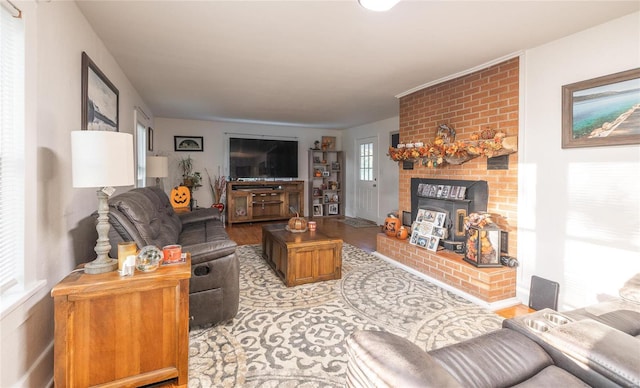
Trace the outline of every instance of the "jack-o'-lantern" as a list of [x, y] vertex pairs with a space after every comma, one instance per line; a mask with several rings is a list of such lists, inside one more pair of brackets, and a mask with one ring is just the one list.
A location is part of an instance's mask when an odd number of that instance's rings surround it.
[[185, 186], [177, 186], [172, 189], [170, 197], [170, 202], [174, 208], [185, 208], [190, 205], [191, 195], [189, 188]]
[[386, 235], [391, 237], [395, 237], [401, 225], [400, 219], [395, 215], [391, 213], [390, 213], [385, 220], [384, 229]]

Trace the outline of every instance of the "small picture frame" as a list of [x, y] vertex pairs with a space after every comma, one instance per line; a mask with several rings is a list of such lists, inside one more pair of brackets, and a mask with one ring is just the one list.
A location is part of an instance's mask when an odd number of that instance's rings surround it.
[[152, 127], [148, 127], [147, 139], [148, 147], [147, 146], [148, 151], [153, 151], [153, 143], [154, 139], [153, 138], [153, 131]]
[[314, 156], [313, 159], [314, 163], [316, 163], [320, 164], [321, 162], [321, 160], [319, 156]]
[[328, 214], [331, 215], [335, 215], [339, 214], [339, 209], [338, 204], [334, 204], [329, 204], [328, 207]]
[[412, 219], [412, 213], [407, 211], [402, 211], [402, 225], [410, 227], [412, 223], [411, 217]]
[[319, 187], [314, 187], [312, 192], [314, 197], [320, 197], [322, 195], [321, 191]]
[[333, 162], [331, 165], [331, 169], [334, 171], [339, 171], [340, 169], [340, 163], [338, 162]]
[[322, 176], [325, 177], [329, 177], [331, 173], [329, 172], [331, 171], [326, 171], [326, 170], [322, 172]]
[[322, 204], [313, 204], [313, 216], [323, 216], [323, 208]]
[[174, 150], [180, 152], [203, 152], [203, 136], [174, 136]]
[[328, 136], [322, 136], [321, 140], [322, 142], [322, 149], [325, 150], [334, 151], [336, 148], [336, 137]]

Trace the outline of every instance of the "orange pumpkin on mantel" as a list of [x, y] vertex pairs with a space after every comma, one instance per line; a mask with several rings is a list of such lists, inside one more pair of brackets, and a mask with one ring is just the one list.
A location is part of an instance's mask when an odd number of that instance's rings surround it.
[[395, 237], [401, 225], [400, 219], [396, 216], [394, 214], [390, 213], [388, 215], [385, 220], [384, 229], [386, 235], [391, 237]]
[[397, 233], [396, 232], [396, 237], [401, 240], [404, 240], [408, 238], [408, 231], [404, 226], [400, 226]]

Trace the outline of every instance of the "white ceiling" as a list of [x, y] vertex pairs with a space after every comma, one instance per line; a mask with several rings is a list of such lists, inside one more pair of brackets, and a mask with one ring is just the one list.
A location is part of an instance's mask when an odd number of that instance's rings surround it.
[[378, 13], [362, 9], [356, 1], [92, 1], [83, 0], [76, 3], [156, 117], [288, 124], [313, 128], [349, 128], [398, 115], [398, 101], [394, 96], [415, 87], [474, 67], [521, 50], [528, 49], [639, 10], [640, 1], [402, 1], [388, 12]]

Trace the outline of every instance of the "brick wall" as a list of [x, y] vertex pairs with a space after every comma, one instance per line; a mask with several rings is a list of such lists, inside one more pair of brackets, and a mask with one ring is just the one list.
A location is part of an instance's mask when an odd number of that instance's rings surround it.
[[433, 253], [417, 246], [409, 244], [407, 240], [402, 240], [379, 233], [377, 237], [377, 244], [376, 251], [402, 264], [459, 289], [484, 301], [491, 303], [510, 298], [516, 297], [516, 268], [505, 267], [493, 268], [478, 268], [461, 260], [461, 256], [449, 251], [441, 251], [437, 253]]
[[[456, 131], [456, 140], [470, 140], [471, 135], [488, 127], [503, 132], [508, 136], [518, 135], [519, 115], [519, 59], [515, 58], [468, 75], [455, 79], [415, 92], [400, 99], [400, 143], [422, 141], [426, 143], [434, 139], [438, 125], [446, 124]], [[517, 153], [509, 155], [509, 170], [487, 170], [487, 158], [479, 157], [460, 165], [449, 165], [433, 168], [415, 164], [413, 170], [403, 170], [400, 165], [399, 184], [399, 212], [411, 210], [410, 181], [412, 177], [448, 179], [487, 180], [489, 188], [488, 211], [505, 216], [510, 226], [508, 246], [510, 255], [517, 256], [517, 178], [518, 174]], [[434, 275], [419, 260], [420, 256], [429, 257], [433, 255], [421, 248], [415, 248], [417, 259], [401, 257], [399, 253], [386, 255], [429, 275]], [[513, 292], [506, 292], [511, 296], [515, 296], [515, 271], [513, 271]], [[463, 268], [474, 267], [458, 258]], [[401, 248], [395, 252], [402, 252]]]

